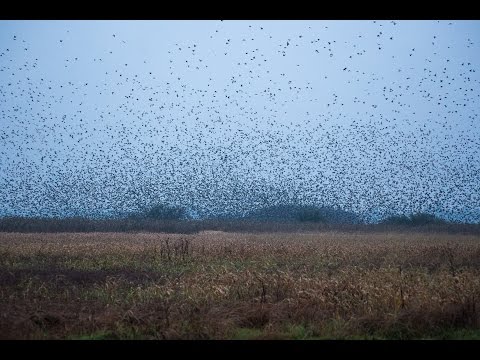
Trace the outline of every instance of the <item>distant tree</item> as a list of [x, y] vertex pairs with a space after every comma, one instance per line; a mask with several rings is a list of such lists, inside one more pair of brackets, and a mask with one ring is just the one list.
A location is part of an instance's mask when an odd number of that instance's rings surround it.
[[440, 224], [446, 223], [446, 221], [434, 215], [426, 213], [415, 213], [408, 216], [406, 215], [395, 215], [385, 218], [381, 223], [385, 224], [398, 225], [408, 225], [412, 226], [417, 225]]
[[394, 225], [410, 225], [411, 223], [411, 218], [405, 215], [393, 215], [391, 216], [390, 216], [381, 221], [381, 223], [385, 224]]
[[159, 220], [178, 220], [186, 218], [187, 213], [185, 209], [181, 207], [175, 207], [162, 204], [158, 204], [142, 212], [135, 214], [132, 218], [141, 218]]
[[330, 207], [321, 207], [302, 205], [288, 205], [280, 205], [262, 208], [252, 212], [247, 215], [245, 218], [259, 220], [284, 221], [305, 222], [313, 222], [335, 224], [359, 223], [360, 221], [359, 217], [354, 213]]
[[410, 218], [413, 224], [418, 225], [435, 224], [446, 223], [446, 221], [434, 215], [426, 213], [417, 213], [411, 215]]
[[295, 219], [301, 222], [317, 222], [326, 223], [327, 221], [326, 215], [324, 211], [322, 211], [322, 209], [311, 206], [307, 206], [309, 207], [305, 207], [298, 209], [298, 212]]

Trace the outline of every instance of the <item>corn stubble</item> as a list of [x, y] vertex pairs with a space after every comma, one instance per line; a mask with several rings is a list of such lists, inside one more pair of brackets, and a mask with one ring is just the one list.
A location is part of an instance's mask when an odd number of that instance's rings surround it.
[[465, 332], [478, 336], [480, 325], [478, 310], [480, 291], [480, 236], [438, 233], [345, 233], [339, 232], [247, 234], [208, 231], [190, 235], [175, 234], [81, 233], [37, 234], [0, 233], [0, 339], [230, 339], [245, 338], [268, 339], [408, 339], [462, 337]]

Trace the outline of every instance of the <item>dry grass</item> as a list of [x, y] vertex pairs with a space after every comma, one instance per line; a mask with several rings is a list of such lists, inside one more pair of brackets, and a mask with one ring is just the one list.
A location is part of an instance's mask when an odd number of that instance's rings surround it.
[[209, 231], [193, 235], [175, 234], [81, 233], [37, 234], [0, 233], [0, 339], [140, 338], [145, 339], [209, 339], [254, 338], [267, 339], [340, 338], [478, 338], [480, 333], [478, 309], [480, 293], [480, 236], [442, 233], [343, 233], [339, 232], [247, 234]]

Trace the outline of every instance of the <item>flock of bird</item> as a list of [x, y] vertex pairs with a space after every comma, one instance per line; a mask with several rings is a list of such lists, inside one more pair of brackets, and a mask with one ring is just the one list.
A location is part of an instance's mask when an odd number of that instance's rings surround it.
[[[295, 203], [334, 205], [356, 212], [373, 221], [392, 213], [433, 212], [469, 222], [480, 222], [480, 128], [477, 124], [480, 93], [477, 58], [469, 56], [479, 46], [473, 33], [452, 44], [447, 41], [454, 22], [441, 22], [434, 36], [410, 42], [402, 32], [403, 21], [372, 21], [368, 31], [342, 37], [321, 22], [287, 34], [269, 29], [271, 22], [245, 24], [243, 31], [226, 31], [228, 22], [219, 22], [206, 39], [174, 41], [162, 49], [164, 68], [154, 67], [155, 58], [144, 58], [134, 65], [116, 53], [115, 46], [127, 48], [132, 44], [117, 33], [110, 34], [103, 52], [80, 53], [60, 59], [63, 69], [46, 70], [49, 57], [63, 57], [62, 47], [68, 45], [69, 30], [55, 34], [56, 54], [34, 52], [29, 42], [17, 33], [0, 43], [0, 215], [59, 216], [118, 216], [161, 202], [183, 206], [198, 216], [217, 214], [244, 214], [253, 209], [280, 203]], [[53, 77], [52, 72], [63, 71], [61, 76]], [[95, 76], [77, 74], [95, 71]]]

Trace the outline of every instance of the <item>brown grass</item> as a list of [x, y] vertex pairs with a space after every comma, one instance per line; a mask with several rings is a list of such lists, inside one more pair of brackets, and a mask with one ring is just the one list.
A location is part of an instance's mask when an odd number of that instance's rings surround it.
[[0, 339], [134, 338], [149, 339], [221, 339], [244, 338], [279, 339], [302, 338], [430, 338], [478, 336], [480, 327], [478, 310], [480, 293], [480, 235], [398, 232], [393, 233], [365, 232], [266, 233], [254, 234], [208, 231], [197, 234], [92, 233], [30, 234], [0, 233]]

